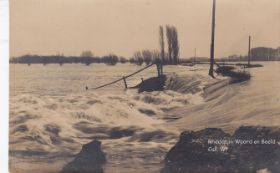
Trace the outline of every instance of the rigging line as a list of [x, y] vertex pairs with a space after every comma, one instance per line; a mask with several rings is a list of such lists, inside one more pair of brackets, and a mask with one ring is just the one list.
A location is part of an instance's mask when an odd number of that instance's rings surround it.
[[[91, 89], [95, 89], [93, 90], [98, 89], [111, 85], [120, 81], [124, 79], [123, 78], [122, 76], [121, 78], [118, 79], [109, 83], [107, 83], [103, 85], [93, 88], [89, 88]], [[130, 77], [150, 67], [154, 65], [154, 63], [151, 64], [143, 68], [138, 70], [135, 72], [126, 76], [125, 75], [124, 78], [126, 78]]]

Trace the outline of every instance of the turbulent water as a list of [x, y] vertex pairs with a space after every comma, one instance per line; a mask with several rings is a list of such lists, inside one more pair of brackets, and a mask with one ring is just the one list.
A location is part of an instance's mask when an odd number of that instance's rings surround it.
[[[207, 76], [207, 66], [164, 66], [164, 73], [168, 75], [165, 91], [161, 91], [138, 93], [134, 89], [124, 90], [124, 82], [120, 82], [99, 90], [90, 89], [134, 72], [141, 67], [129, 64], [110, 66], [100, 64], [96, 65], [86, 66], [79, 64], [71, 65], [67, 64], [62, 66], [54, 65], [23, 65], [11, 64], [10, 70], [10, 172], [58, 172], [65, 163], [69, 162], [80, 149], [83, 144], [95, 139], [101, 140], [104, 152], [106, 152], [108, 162], [105, 168], [105, 173], [116, 172], [158, 172], [160, 168], [165, 154], [176, 141], [180, 132], [186, 129], [201, 129], [207, 127], [219, 127], [229, 132], [242, 125], [257, 125], [280, 126], [280, 84], [279, 80], [280, 68], [280, 63], [265, 63], [263, 68], [253, 68], [249, 70], [253, 78], [249, 81], [237, 84], [228, 84], [228, 80], [222, 76], [214, 79]], [[157, 75], [155, 66], [128, 79], [127, 82], [129, 87], [135, 86], [141, 82], [141, 78], [146, 79]], [[87, 85], [90, 90], [84, 90]]]
[[205, 103], [193, 106], [177, 109], [174, 113], [183, 118], [173, 124], [184, 129], [188, 128], [195, 129], [201, 129], [209, 126], [222, 128], [227, 131], [231, 132], [238, 127], [242, 125], [255, 125], [278, 126], [280, 125], [280, 75], [280, 62], [271, 62], [269, 63], [264, 63], [264, 68], [252, 68], [248, 70], [251, 73], [252, 77], [250, 81], [225, 87], [213, 93], [210, 92], [207, 97]]

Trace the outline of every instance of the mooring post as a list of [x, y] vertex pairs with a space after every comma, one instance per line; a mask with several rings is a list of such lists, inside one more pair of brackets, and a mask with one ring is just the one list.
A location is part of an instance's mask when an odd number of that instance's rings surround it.
[[160, 71], [161, 75], [163, 75], [163, 63], [164, 62], [160, 61], [160, 69], [161, 73]]
[[249, 40], [248, 53], [248, 68], [250, 66], [251, 56], [251, 36], [249, 36]]
[[160, 76], [160, 67], [159, 63], [156, 63], [158, 75], [159, 78]]
[[125, 84], [125, 89], [127, 89], [127, 85], [125, 76], [123, 76], [124, 86]]

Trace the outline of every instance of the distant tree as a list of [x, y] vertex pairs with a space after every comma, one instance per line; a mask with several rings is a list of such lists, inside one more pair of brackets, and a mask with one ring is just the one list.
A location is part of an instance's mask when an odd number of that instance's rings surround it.
[[85, 52], [84, 50], [81, 54], [81, 57], [93, 57], [93, 53], [91, 51], [87, 50]]
[[118, 58], [118, 56], [112, 54], [105, 56], [101, 57], [103, 58], [98, 57], [94, 57], [92, 53], [89, 50], [88, 52], [84, 52], [79, 56], [65, 56], [62, 54], [44, 56], [36, 55], [31, 55], [29, 54], [18, 57], [13, 57], [10, 59], [10, 63], [33, 64], [43, 64], [45, 65], [51, 63], [63, 65], [65, 63], [82, 63], [88, 65], [92, 63], [105, 63], [110, 65], [114, 65], [118, 62], [120, 62], [125, 63], [129, 61], [126, 58], [122, 57]]
[[120, 63], [126, 63], [128, 60], [126, 58], [122, 57], [119, 58]]
[[161, 53], [163, 53], [156, 50], [153, 50], [152, 52], [152, 56], [153, 62], [159, 62], [161, 59]]
[[146, 65], [149, 65], [152, 61], [153, 56], [153, 52], [148, 50], [143, 50], [142, 53], [142, 57]]
[[169, 64], [178, 64], [179, 62], [179, 47], [178, 36], [177, 29], [173, 26], [166, 25], [166, 33], [168, 44], [168, 52]]
[[142, 65], [144, 61], [143, 56], [142, 58], [142, 53], [139, 51], [138, 51], [134, 53], [132, 58], [134, 59], [135, 64], [140, 65]]
[[57, 61], [60, 65], [61, 66], [62, 66], [65, 60], [64, 59], [64, 55], [62, 54], [60, 55], [58, 55], [54, 58], [56, 58], [55, 62], [57, 63]]
[[178, 34], [177, 30], [174, 26], [172, 29], [173, 39], [172, 46], [173, 54], [173, 58], [174, 64], [178, 64], [179, 62], [179, 49]]
[[150, 65], [148, 64], [159, 62], [161, 60], [161, 56], [159, 51], [155, 50], [141, 50], [143, 51], [138, 51], [133, 54], [133, 55], [129, 60], [130, 63], [133, 63], [138, 65], [142, 65], [144, 62], [146, 65]]
[[169, 64], [172, 64], [172, 33], [171, 26], [168, 26], [167, 24], [166, 29], [166, 34], [168, 46], [168, 56]]
[[87, 50], [88, 51], [83, 51], [80, 56], [81, 58], [81, 63], [83, 63], [89, 66], [93, 61], [92, 57], [93, 59], [93, 53], [91, 51]]
[[47, 57], [43, 57], [43, 65], [46, 66], [49, 62], [49, 58]]
[[271, 48], [267, 47], [255, 47], [257, 48], [252, 48], [251, 51], [252, 60], [257, 61], [272, 61], [279, 60], [280, 58], [279, 49], [276, 48], [276, 49]]
[[108, 54], [110, 55], [104, 56], [102, 57], [101, 61], [108, 65], [116, 65], [119, 60], [118, 56], [117, 56], [113, 54]]
[[132, 64], [136, 62], [134, 61], [136, 61], [134, 57], [130, 57], [132, 58], [129, 58], [129, 62]]
[[159, 29], [159, 40], [160, 46], [161, 56], [160, 54], [163, 64], [165, 61], [165, 54], [164, 45], [165, 47], [164, 40], [164, 31], [163, 26], [160, 26]]

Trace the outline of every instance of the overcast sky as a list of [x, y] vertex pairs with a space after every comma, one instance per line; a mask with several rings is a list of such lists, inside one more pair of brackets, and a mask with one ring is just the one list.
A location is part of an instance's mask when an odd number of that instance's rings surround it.
[[[178, 30], [181, 57], [189, 57], [194, 55], [194, 49], [197, 48], [197, 56], [202, 56], [209, 57], [210, 43], [211, 20], [212, 0], [10, 0], [10, 28], [11, 26], [10, 34], [11, 56], [16, 56], [26, 54], [53, 54], [62, 53], [65, 55], [78, 55], [85, 50], [90, 50], [96, 55], [101, 56], [106, 54], [113, 53], [121, 56], [130, 57], [135, 51], [145, 49], [159, 49], [159, 40], [158, 36], [159, 25], [174, 25]], [[216, 47], [215, 54], [217, 57], [226, 56], [233, 54], [246, 54], [248, 50], [248, 36], [252, 35], [252, 47], [262, 46], [273, 47], [275, 48], [280, 46], [280, 0], [217, 0], [216, 23]]]

